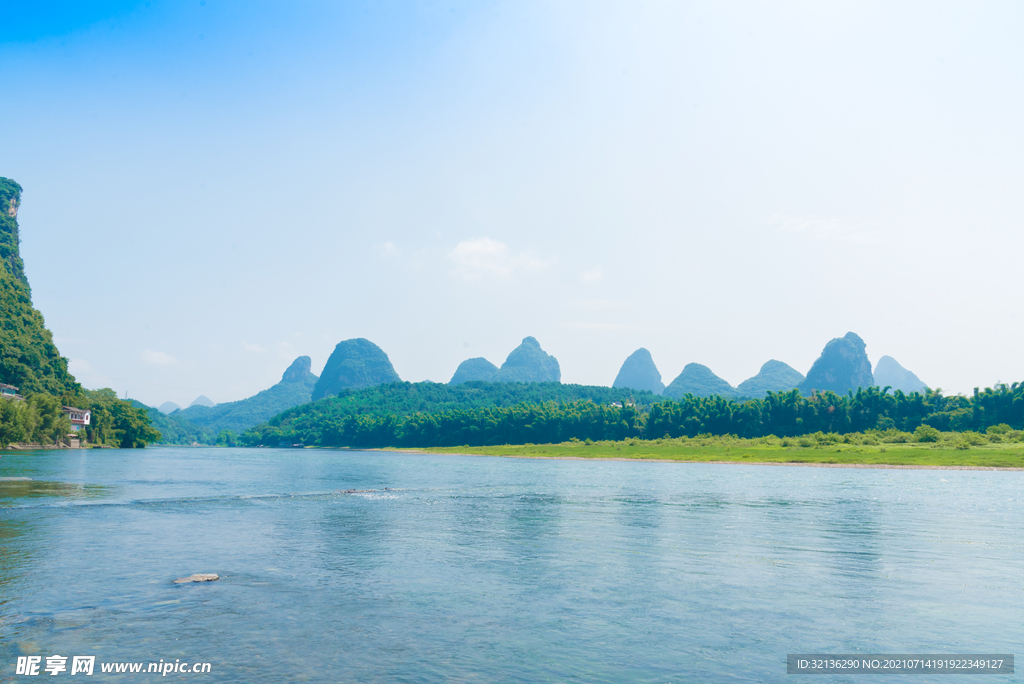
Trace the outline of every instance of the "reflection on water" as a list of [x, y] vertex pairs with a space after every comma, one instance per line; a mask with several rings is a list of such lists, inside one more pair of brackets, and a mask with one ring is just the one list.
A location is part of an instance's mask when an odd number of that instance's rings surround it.
[[116, 489], [110, 486], [95, 484], [82, 484], [54, 481], [0, 479], [0, 508], [19, 504], [19, 499], [50, 498], [65, 500], [74, 500], [95, 499], [108, 496]]
[[[0, 477], [32, 477], [32, 482], [0, 482], [0, 681], [8, 681], [17, 655], [95, 654], [99, 661], [169, 659], [212, 661], [216, 681], [784, 681], [788, 652], [1013, 652], [1024, 603], [1021, 489], [1024, 473], [857, 470], [529, 460], [305, 450], [166, 449], [131, 452], [47, 452], [0, 459]], [[203, 585], [172, 585], [172, 580], [195, 572], [216, 572], [222, 579]]]

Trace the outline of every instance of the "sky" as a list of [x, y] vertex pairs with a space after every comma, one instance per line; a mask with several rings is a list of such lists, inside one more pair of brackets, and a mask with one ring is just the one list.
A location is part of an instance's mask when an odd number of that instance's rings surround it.
[[273, 385], [296, 356], [309, 355], [318, 374], [338, 341], [362, 336], [383, 347], [403, 380], [448, 382], [461, 360], [482, 355], [497, 365], [529, 334], [560, 361], [563, 382], [610, 385], [625, 357], [641, 346], [649, 349], [667, 385], [688, 362], [702, 363], [735, 386], [775, 358], [805, 373], [828, 341], [853, 330], [865, 340], [871, 362], [890, 354], [931, 386], [953, 393], [1024, 379], [1021, 256], [1024, 252], [1024, 4], [1012, 2], [503, 2], [266, 2], [259, 0], [15, 3], [0, 24], [0, 64], [5, 102], [0, 111], [0, 174], [22, 184], [21, 248], [35, 300], [74, 374], [87, 388], [107, 387], [148, 404], [235, 401]]

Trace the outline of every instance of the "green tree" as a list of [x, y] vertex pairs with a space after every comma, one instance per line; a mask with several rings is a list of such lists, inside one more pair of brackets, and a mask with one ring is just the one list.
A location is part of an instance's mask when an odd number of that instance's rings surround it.
[[24, 402], [11, 400], [0, 400], [0, 448], [6, 449], [10, 444], [26, 440], [25, 418], [27, 406]]

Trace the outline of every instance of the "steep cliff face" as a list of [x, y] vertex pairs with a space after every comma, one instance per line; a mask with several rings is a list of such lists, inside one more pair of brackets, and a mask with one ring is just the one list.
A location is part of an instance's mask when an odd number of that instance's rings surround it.
[[813, 391], [831, 391], [842, 394], [860, 387], [866, 388], [875, 384], [870, 363], [866, 354], [866, 345], [857, 334], [850, 332], [843, 337], [834, 339], [827, 343], [820, 357], [814, 362], [804, 381], [799, 387], [802, 393], [809, 394]]
[[560, 382], [560, 369], [557, 359], [543, 351], [538, 341], [532, 337], [526, 337], [518, 347], [512, 351], [492, 379], [493, 382]]
[[738, 385], [737, 390], [739, 396], [753, 398], [763, 398], [768, 391], [777, 392], [785, 392], [798, 387], [805, 379], [802, 374], [783, 362], [775, 360], [768, 360], [761, 368], [758, 374], [746, 380]]
[[664, 391], [664, 396], [675, 399], [679, 399], [687, 394], [691, 394], [698, 397], [721, 396], [727, 398], [736, 397], [736, 390], [727, 382], [713, 373], [708, 367], [697, 363], [690, 363], [685, 366], [683, 370]]
[[665, 388], [660, 374], [649, 351], [641, 347], [628, 357], [624, 362], [613, 384], [614, 388], [625, 387], [634, 389], [650, 391], [655, 394], [661, 394]]
[[336, 396], [341, 389], [366, 387], [401, 381], [386, 353], [372, 342], [363, 338], [357, 338], [340, 342], [331, 355], [314, 389], [312, 397], [313, 401], [330, 396]]
[[448, 385], [456, 385], [472, 381], [491, 381], [499, 369], [493, 364], [483, 357], [475, 357], [462, 362], [456, 370]]
[[899, 390], [906, 394], [917, 392], [923, 393], [927, 388], [926, 384], [913, 373], [902, 366], [893, 357], [886, 355], [879, 360], [874, 371], [874, 382], [881, 387], [890, 387], [893, 392]]
[[318, 377], [311, 373], [311, 358], [308, 356], [301, 356], [296, 358], [286, 371], [282, 375], [281, 383], [300, 383], [308, 381], [311, 377], [315, 381]]
[[20, 237], [17, 217], [22, 189], [20, 185], [10, 179], [0, 177], [0, 206], [3, 210], [0, 214], [0, 256], [9, 273], [25, 287], [30, 292], [28, 282], [24, 272], [24, 265], [20, 255]]
[[19, 387], [22, 393], [42, 392], [58, 395], [68, 392], [78, 392], [81, 388], [69, 372], [67, 359], [62, 357], [53, 342], [52, 334], [46, 327], [41, 313], [32, 306], [31, 294], [19, 248], [19, 227], [17, 221], [17, 210], [20, 204], [21, 186], [9, 179], [0, 177], [0, 278], [0, 382]]

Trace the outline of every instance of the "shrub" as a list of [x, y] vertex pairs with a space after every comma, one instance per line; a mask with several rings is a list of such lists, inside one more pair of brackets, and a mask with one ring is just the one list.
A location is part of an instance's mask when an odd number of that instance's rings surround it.
[[818, 445], [833, 445], [841, 441], [841, 436], [835, 432], [825, 433], [819, 431], [813, 435], [812, 434]]
[[1005, 423], [1002, 423], [997, 425], [989, 426], [986, 431], [990, 435], [996, 434], [1000, 435], [1004, 435], [1011, 432], [1012, 430], [1011, 426]]
[[930, 442], [932, 443], [940, 441], [941, 437], [940, 431], [933, 427], [926, 425], [919, 425], [914, 432], [914, 438], [916, 442], [926, 443]]
[[983, 434], [973, 431], [963, 431], [960, 436], [963, 440], [972, 446], [979, 446], [988, 443], [988, 441]]
[[887, 443], [906, 443], [910, 441], [912, 437], [911, 433], [904, 432], [894, 428], [888, 429], [881, 433], [881, 441]]

